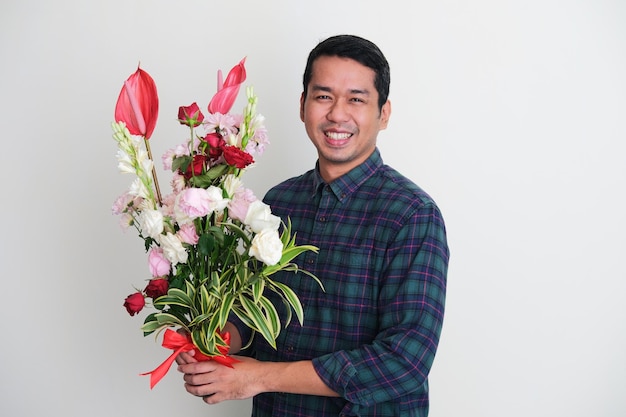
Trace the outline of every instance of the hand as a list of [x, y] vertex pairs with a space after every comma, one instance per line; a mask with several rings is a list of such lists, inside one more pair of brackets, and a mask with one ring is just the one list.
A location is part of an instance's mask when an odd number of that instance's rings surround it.
[[191, 394], [202, 398], [208, 404], [216, 404], [225, 400], [242, 399], [249, 398], [261, 392], [261, 379], [263, 363], [254, 359], [246, 357], [234, 356], [239, 362], [234, 363], [232, 368], [213, 361], [197, 361], [187, 352], [177, 357], [178, 371], [184, 374], [185, 388]]
[[197, 360], [193, 357], [194, 353], [193, 349], [192, 351], [185, 352], [181, 352], [175, 359], [178, 365], [182, 365], [197, 362]]

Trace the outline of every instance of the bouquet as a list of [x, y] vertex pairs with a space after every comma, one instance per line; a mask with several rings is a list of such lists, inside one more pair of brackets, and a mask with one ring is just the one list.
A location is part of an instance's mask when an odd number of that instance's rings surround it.
[[150, 374], [152, 388], [167, 372], [179, 352], [194, 350], [197, 360], [216, 360], [232, 367], [234, 359], [228, 356], [230, 335], [223, 329], [231, 313], [274, 346], [281, 327], [276, 307], [266, 296], [266, 291], [275, 292], [287, 307], [287, 323], [294, 313], [302, 324], [303, 310], [298, 297], [288, 285], [271, 279], [277, 271], [301, 272], [320, 282], [312, 273], [299, 269], [292, 259], [306, 251], [318, 251], [314, 246], [297, 244], [288, 219], [284, 223], [250, 190], [244, 187], [241, 176], [263, 152], [268, 142], [263, 116], [256, 113], [257, 99], [252, 87], [246, 87], [247, 102], [241, 115], [229, 113], [247, 76], [243, 58], [228, 74], [225, 80], [219, 70], [217, 92], [209, 103], [206, 116], [195, 102], [179, 108], [178, 122], [187, 128], [189, 136], [184, 142], [165, 153], [162, 158], [164, 169], [172, 171], [171, 192], [163, 197], [159, 187], [149, 142], [158, 117], [158, 97], [155, 83], [151, 76], [140, 68], [125, 81], [116, 104], [113, 137], [118, 145], [117, 159], [120, 171], [135, 176], [130, 188], [115, 201], [112, 212], [119, 216], [124, 227], [134, 227], [144, 242], [151, 277], [145, 286], [127, 297], [123, 305], [132, 317], [149, 304], [156, 310], [146, 316], [142, 329], [145, 336], [164, 331], [163, 346], [175, 350], [169, 358]]

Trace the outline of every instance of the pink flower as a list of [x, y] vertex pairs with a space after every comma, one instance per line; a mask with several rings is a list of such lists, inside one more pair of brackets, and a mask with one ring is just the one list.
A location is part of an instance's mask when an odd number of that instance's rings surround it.
[[235, 193], [233, 197], [228, 206], [229, 210], [229, 214], [232, 218], [243, 222], [246, 217], [250, 203], [257, 200], [257, 198], [251, 190], [241, 187]]
[[177, 209], [192, 220], [196, 218], [205, 216], [212, 211], [212, 202], [206, 189], [200, 188], [187, 188], [180, 193], [177, 199]]
[[155, 83], [151, 76], [146, 72], [139, 68], [125, 82], [119, 94], [115, 109], [115, 122], [124, 122], [130, 133], [134, 135], [140, 135], [145, 137], [145, 139], [149, 139], [153, 132], [157, 121], [159, 102]]
[[241, 85], [246, 80], [245, 60], [245, 56], [240, 62], [231, 69], [225, 81], [222, 83], [222, 73], [220, 69], [218, 72], [218, 79], [217, 92], [212, 99], [208, 106], [208, 111], [211, 113], [218, 113], [225, 114], [229, 112], [236, 99]]
[[134, 198], [135, 197], [127, 193], [124, 193], [116, 199], [112, 207], [112, 211], [114, 215], [119, 215], [125, 212], [128, 207], [129, 203], [130, 204]]
[[181, 226], [177, 234], [182, 242], [192, 245], [198, 244], [199, 237], [197, 234], [196, 229], [193, 223], [186, 223]]
[[144, 296], [141, 292], [137, 292], [130, 295], [125, 299], [124, 306], [129, 314], [133, 316], [141, 311], [145, 305], [145, 300]]
[[154, 247], [150, 249], [148, 256], [149, 269], [152, 276], [157, 277], [165, 276], [169, 274], [171, 267], [171, 263], [167, 259], [164, 254], [162, 248], [158, 247]]
[[[127, 213], [129, 208], [132, 209], [139, 207], [143, 200], [143, 198], [132, 195], [127, 192], [118, 197], [115, 201], [112, 207], [112, 211], [114, 215], [120, 215], [123, 213]], [[132, 210], [130, 211], [136, 211]]]
[[213, 185], [206, 189], [202, 188], [188, 188], [182, 191], [178, 196], [176, 200], [176, 211], [181, 213], [191, 220], [204, 216], [215, 211], [223, 210], [229, 202], [222, 195], [222, 189]]

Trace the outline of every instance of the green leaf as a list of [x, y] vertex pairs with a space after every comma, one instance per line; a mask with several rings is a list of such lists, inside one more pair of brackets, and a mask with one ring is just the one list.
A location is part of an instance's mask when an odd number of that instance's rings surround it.
[[265, 287], [265, 281], [260, 279], [254, 282], [251, 287], [253, 296], [254, 302], [258, 302], [262, 295]]
[[193, 306], [193, 302], [191, 297], [185, 292], [177, 288], [170, 288], [167, 294], [154, 300], [153, 304], [162, 306], [172, 304], [190, 308], [190, 310]]
[[189, 183], [194, 187], [201, 188], [207, 188], [212, 185], [213, 181], [224, 174], [229, 167], [225, 164], [220, 164], [215, 166], [210, 169], [204, 174], [194, 176], [189, 179]]
[[215, 239], [213, 235], [208, 233], [206, 233], [199, 236], [198, 243], [197, 242], [198, 253], [204, 256], [208, 256], [212, 252], [215, 245]]
[[261, 297], [258, 302], [266, 312], [266, 317], [271, 325], [272, 332], [273, 334], [273, 338], [276, 339], [280, 332], [281, 327], [279, 315], [274, 305], [269, 299], [265, 297]]
[[304, 315], [303, 308], [299, 299], [293, 290], [285, 284], [274, 281], [270, 281], [274, 286], [281, 290], [285, 298], [293, 309], [301, 325], [303, 324]]
[[271, 323], [268, 324], [268, 320], [265, 316], [260, 308], [253, 302], [244, 295], [242, 294], [239, 299], [250, 321], [254, 322], [254, 327], [266, 340], [275, 350], [276, 348], [276, 343], [272, 329], [270, 327]]
[[211, 297], [209, 294], [205, 285], [201, 285], [203, 286], [200, 286], [200, 313], [204, 315], [204, 314], [208, 314], [210, 310], [211, 301]]
[[199, 325], [203, 322], [207, 320], [210, 320], [213, 315], [212, 313], [208, 313], [204, 314], [201, 314], [195, 317], [191, 321], [188, 326], [192, 328]]
[[181, 156], [173, 159], [172, 164], [172, 172], [180, 171], [184, 173], [187, 169], [192, 160], [192, 156]]
[[144, 323], [141, 328], [144, 334], [144, 336], [146, 336], [150, 334], [159, 329], [162, 325], [159, 324], [156, 318], [156, 313], [152, 313], [148, 315], [144, 321]]
[[231, 293], [224, 294], [224, 296], [218, 312], [219, 324], [220, 329], [224, 327], [227, 321], [235, 300], [235, 295]]
[[172, 314], [166, 313], [157, 313], [155, 317], [156, 318], [159, 325], [176, 326], [181, 326], [179, 327], [187, 328], [186, 324], [176, 316]]
[[234, 304], [232, 308], [232, 310], [236, 315], [244, 324], [245, 325], [250, 328], [256, 330], [256, 327], [254, 323], [249, 316], [246, 310], [236, 304]]
[[208, 356], [212, 356], [220, 353], [219, 352], [216, 347], [214, 338], [208, 337], [207, 333], [203, 326], [199, 326], [194, 329], [191, 333], [191, 337], [194, 344], [200, 351], [202, 353]]

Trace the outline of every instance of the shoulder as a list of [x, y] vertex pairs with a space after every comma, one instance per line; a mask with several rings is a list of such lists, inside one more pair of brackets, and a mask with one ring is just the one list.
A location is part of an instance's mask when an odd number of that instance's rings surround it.
[[303, 198], [302, 196], [307, 196], [314, 192], [314, 182], [313, 170], [310, 170], [301, 175], [289, 178], [270, 188], [265, 195], [263, 199], [267, 204], [274, 205], [283, 202], [288, 202], [294, 199]]
[[413, 181], [388, 165], [383, 165], [371, 179], [363, 185], [366, 193], [375, 193], [377, 196], [376, 201], [385, 208], [380, 207], [381, 210], [389, 210], [399, 214], [403, 213], [406, 216], [410, 216], [419, 211], [428, 211], [432, 210], [439, 211], [438, 207], [435, 201], [426, 191]]

